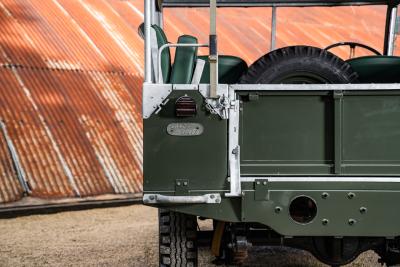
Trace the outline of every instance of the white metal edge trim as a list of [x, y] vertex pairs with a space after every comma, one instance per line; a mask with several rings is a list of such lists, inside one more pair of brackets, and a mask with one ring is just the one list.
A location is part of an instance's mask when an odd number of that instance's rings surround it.
[[400, 183], [400, 177], [346, 177], [333, 176], [329, 177], [241, 177], [241, 182], [253, 182], [256, 180], [266, 180], [269, 182], [373, 182], [396, 183]]
[[400, 83], [380, 84], [376, 84], [370, 83], [372, 84], [238, 84], [230, 85], [230, 89], [231, 88], [235, 90], [246, 91], [248, 90], [253, 91], [257, 90], [262, 91], [323, 91], [327, 91], [342, 90], [346, 91], [365, 90], [400, 90]]
[[225, 196], [230, 197], [236, 197], [241, 196], [241, 191], [240, 168], [240, 157], [239, 134], [239, 110], [240, 106], [239, 104], [239, 100], [236, 99], [236, 94], [232, 88], [229, 92], [229, 99], [231, 107], [229, 110], [229, 118], [228, 125], [229, 129], [228, 146], [228, 154], [230, 177], [230, 192], [225, 194]]
[[172, 85], [170, 84], [147, 84], [145, 83], [143, 87], [143, 106], [142, 104], [143, 111], [142, 109], [143, 114], [142, 115], [144, 119], [146, 119], [150, 117], [152, 113], [158, 109], [163, 102], [172, 91]]

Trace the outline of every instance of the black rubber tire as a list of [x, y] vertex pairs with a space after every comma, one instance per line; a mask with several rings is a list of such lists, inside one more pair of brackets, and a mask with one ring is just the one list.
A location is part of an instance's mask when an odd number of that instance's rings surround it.
[[171, 267], [196, 267], [198, 263], [197, 234], [197, 217], [193, 216], [161, 209], [159, 211], [159, 256], [160, 266]]
[[272, 51], [259, 59], [250, 66], [246, 74], [241, 77], [239, 83], [244, 84], [269, 84], [292, 83], [298, 84], [327, 83], [357, 83], [358, 74], [353, 70], [349, 64], [333, 54], [325, 50], [319, 48], [307, 46], [291, 46]]

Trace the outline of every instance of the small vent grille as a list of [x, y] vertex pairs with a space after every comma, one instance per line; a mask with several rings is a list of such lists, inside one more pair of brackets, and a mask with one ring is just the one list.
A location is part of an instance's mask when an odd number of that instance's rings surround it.
[[195, 100], [194, 100], [190, 97], [186, 96], [182, 96], [177, 100], [175, 104], [176, 116], [179, 117], [188, 117], [195, 116], [197, 113], [197, 106]]

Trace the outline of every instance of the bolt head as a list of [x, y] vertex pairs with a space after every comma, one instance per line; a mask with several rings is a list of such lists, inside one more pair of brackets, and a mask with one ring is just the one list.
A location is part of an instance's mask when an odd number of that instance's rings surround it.
[[365, 214], [367, 212], [367, 208], [365, 207], [360, 207], [360, 213]]
[[276, 207], [275, 207], [274, 211], [275, 209], [275, 213], [280, 213], [282, 210], [282, 208], [278, 206]]
[[355, 193], [351, 192], [350, 191], [347, 195], [349, 199], [353, 199], [355, 197]]
[[354, 219], [349, 219], [348, 222], [349, 225], [351, 226], [355, 224], [356, 222], [356, 220]]
[[325, 218], [323, 220], [322, 218], [322, 223], [323, 225], [327, 225], [329, 222], [329, 220]]
[[329, 193], [327, 192], [323, 192], [321, 195], [322, 198], [325, 199], [329, 197]]

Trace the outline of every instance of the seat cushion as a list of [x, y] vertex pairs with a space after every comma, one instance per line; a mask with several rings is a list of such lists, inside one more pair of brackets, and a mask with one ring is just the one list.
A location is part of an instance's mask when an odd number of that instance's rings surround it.
[[396, 83], [400, 82], [400, 57], [394, 56], [367, 56], [365, 57], [354, 58], [347, 61], [358, 74], [359, 76], [359, 81], [362, 83]]
[[[233, 84], [237, 83], [240, 77], [247, 71], [248, 67], [246, 62], [240, 58], [234, 56], [224, 55], [219, 55], [218, 60], [218, 79], [219, 83], [228, 84]], [[209, 83], [210, 81], [209, 73], [210, 71], [209, 65], [208, 56], [200, 56], [198, 58], [206, 61], [200, 83]]]
[[[161, 66], [163, 77], [164, 84], [168, 82], [170, 78], [171, 68], [171, 59], [170, 50], [169, 48], [165, 48], [162, 53], [161, 56]], [[157, 39], [158, 47], [159, 48], [164, 45], [168, 43], [167, 37], [166, 36], [162, 28], [161, 28], [157, 25], [152, 25], [152, 28], [155, 30]]]
[[[176, 48], [174, 61], [171, 73], [170, 83], [177, 84], [190, 84], [192, 79], [193, 74], [197, 58], [197, 47], [178, 47]], [[178, 44], [197, 44], [197, 38], [189, 35], [183, 35], [178, 38]]]

